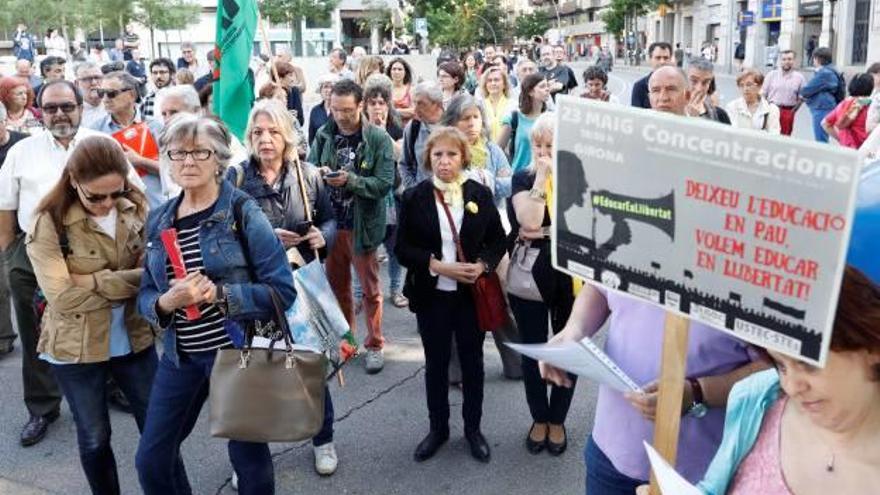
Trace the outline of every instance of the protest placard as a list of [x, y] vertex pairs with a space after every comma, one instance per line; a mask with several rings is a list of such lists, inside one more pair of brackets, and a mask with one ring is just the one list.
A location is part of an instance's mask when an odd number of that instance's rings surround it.
[[854, 206], [859, 169], [857, 156], [852, 150], [720, 125], [709, 121], [560, 96], [557, 120], [554, 190], [558, 199], [554, 204], [553, 266], [591, 282], [639, 298], [727, 332], [739, 338], [815, 364], [823, 364], [829, 343]]

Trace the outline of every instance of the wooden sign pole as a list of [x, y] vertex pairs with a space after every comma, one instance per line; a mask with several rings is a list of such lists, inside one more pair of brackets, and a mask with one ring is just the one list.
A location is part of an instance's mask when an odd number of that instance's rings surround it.
[[[686, 361], [688, 345], [689, 319], [672, 313], [667, 313], [665, 322], [658, 401], [655, 420], [655, 433], [653, 446], [662, 457], [673, 466], [675, 466], [682, 409], [682, 401], [686, 372]], [[652, 471], [650, 489], [651, 495], [661, 495], [655, 476]]]

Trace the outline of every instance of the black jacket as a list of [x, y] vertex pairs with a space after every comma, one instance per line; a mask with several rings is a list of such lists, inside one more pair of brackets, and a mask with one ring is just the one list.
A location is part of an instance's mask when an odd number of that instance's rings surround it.
[[[442, 245], [439, 222], [448, 222], [446, 215], [440, 215], [435, 205], [435, 195], [432, 181], [424, 181], [405, 191], [401, 203], [395, 253], [400, 264], [408, 268], [403, 293], [409, 298], [411, 311], [416, 312], [431, 302], [431, 296], [437, 282], [437, 277], [430, 275], [429, 268], [431, 256], [442, 260]], [[473, 180], [468, 180], [462, 185], [465, 210], [459, 232], [462, 248], [467, 262], [483, 261], [493, 271], [504, 254], [506, 242], [504, 230], [490, 190]], [[467, 205], [472, 202], [477, 206], [477, 213], [469, 212]]]
[[636, 81], [633, 85], [631, 96], [631, 106], [650, 109], [651, 105], [649, 97], [649, 92], [648, 81], [653, 72]]

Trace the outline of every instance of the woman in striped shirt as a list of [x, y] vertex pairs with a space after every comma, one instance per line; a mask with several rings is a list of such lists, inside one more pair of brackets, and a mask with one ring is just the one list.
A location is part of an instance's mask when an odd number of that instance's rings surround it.
[[[274, 289], [284, 307], [290, 307], [295, 296], [291, 271], [283, 248], [258, 205], [244, 193], [222, 179], [231, 154], [229, 148], [230, 134], [222, 124], [210, 118], [178, 117], [164, 132], [160, 141], [162, 166], [170, 168], [174, 181], [184, 190], [179, 197], [167, 202], [151, 214], [148, 220], [144, 272], [138, 302], [139, 311], [155, 327], [165, 329], [164, 352], [155, 377], [142, 438], [137, 453], [136, 464], [142, 489], [148, 495], [190, 494], [191, 490], [180, 454], [180, 445], [192, 430], [208, 394], [210, 377], [217, 349], [241, 346], [244, 337], [235, 321], [272, 320], [274, 312], [269, 286]], [[239, 480], [239, 492], [243, 494], [274, 494], [274, 474], [268, 444], [233, 441], [229, 441], [229, 456]], [[176, 279], [160, 235], [163, 230], [176, 228], [186, 277]], [[201, 316], [188, 320], [186, 307], [198, 307]]]

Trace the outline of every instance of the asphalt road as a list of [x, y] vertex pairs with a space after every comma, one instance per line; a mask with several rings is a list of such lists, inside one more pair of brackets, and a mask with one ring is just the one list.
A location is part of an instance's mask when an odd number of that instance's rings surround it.
[[[412, 450], [427, 430], [427, 413], [425, 404], [423, 354], [412, 314], [385, 304], [386, 369], [374, 377], [364, 374], [362, 361], [355, 362], [346, 370], [347, 386], [340, 390], [335, 383], [331, 386], [336, 410], [335, 441], [340, 459], [339, 471], [332, 477], [323, 478], [314, 473], [310, 443], [272, 445], [278, 494], [477, 494], [484, 495], [548, 493], [563, 495], [584, 493], [584, 469], [582, 455], [585, 437], [591, 428], [596, 387], [584, 381], [578, 387], [567, 424], [570, 449], [560, 458], [527, 453], [522, 443], [531, 423], [521, 382], [504, 380], [496, 349], [489, 338], [486, 343], [486, 379], [483, 430], [493, 449], [492, 461], [486, 466], [473, 460], [461, 435], [460, 392], [450, 391], [453, 437], [435, 458], [419, 465], [412, 460]], [[20, 350], [13, 353], [0, 359], [0, 381], [3, 385], [0, 413], [0, 494], [85, 494], [89, 491], [79, 463], [74, 424], [67, 405], [43, 442], [27, 449], [18, 446], [18, 434], [27, 417], [21, 398]], [[230, 467], [224, 441], [209, 437], [206, 406], [195, 430], [182, 449], [195, 494], [233, 493], [229, 486]], [[133, 462], [138, 436], [133, 417], [113, 411], [111, 415], [114, 447], [124, 495], [139, 493]], [[618, 67], [610, 74], [609, 89], [623, 102], [629, 102], [632, 83], [647, 73], [647, 68]], [[722, 104], [738, 96], [733, 76], [720, 74], [717, 81]], [[796, 115], [795, 137], [811, 139], [810, 117], [805, 108]], [[324, 71], [316, 64], [306, 64], [307, 73]], [[574, 63], [574, 68], [579, 76], [586, 64]]]
[[[341, 464], [335, 476], [323, 478], [315, 474], [310, 443], [272, 445], [278, 494], [475, 494], [486, 495], [548, 493], [563, 495], [584, 494], [583, 443], [592, 423], [596, 387], [584, 381], [578, 387], [568, 420], [569, 450], [558, 458], [527, 453], [523, 442], [531, 423], [521, 382], [503, 379], [497, 351], [489, 338], [485, 346], [486, 375], [483, 430], [493, 450], [491, 463], [484, 465], [471, 458], [462, 434], [461, 393], [451, 389], [451, 437], [435, 458], [417, 465], [411, 455], [428, 428], [424, 389], [424, 360], [413, 314], [385, 304], [386, 367], [379, 375], [366, 375], [359, 359], [346, 369], [346, 388], [331, 385], [336, 410], [335, 441]], [[21, 398], [20, 350], [0, 360], [0, 383], [4, 384], [0, 411], [0, 495], [51, 494], [75, 495], [90, 493], [78, 460], [75, 426], [65, 403], [59, 420], [51, 428], [44, 442], [26, 449], [18, 446], [18, 434], [27, 417]], [[232, 494], [229, 481], [231, 470], [224, 441], [209, 437], [206, 406], [194, 432], [184, 445], [183, 455], [195, 494]], [[124, 495], [140, 493], [133, 464], [138, 435], [133, 417], [111, 410], [113, 443]]]

